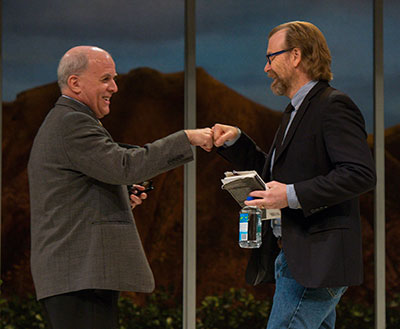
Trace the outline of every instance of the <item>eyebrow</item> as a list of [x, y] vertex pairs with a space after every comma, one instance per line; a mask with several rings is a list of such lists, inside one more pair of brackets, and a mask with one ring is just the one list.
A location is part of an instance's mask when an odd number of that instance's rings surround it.
[[115, 79], [118, 75], [117, 73], [114, 75], [107, 73], [103, 75], [99, 78], [102, 79], [107, 78], [111, 78]]

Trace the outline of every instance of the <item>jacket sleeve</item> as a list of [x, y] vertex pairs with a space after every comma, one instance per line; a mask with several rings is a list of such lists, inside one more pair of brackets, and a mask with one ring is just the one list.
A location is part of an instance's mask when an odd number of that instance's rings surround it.
[[79, 112], [72, 112], [63, 116], [62, 128], [60, 132], [63, 140], [62, 147], [73, 169], [95, 179], [109, 184], [124, 185], [141, 182], [193, 160], [193, 153], [188, 139], [183, 130], [140, 147], [130, 148], [122, 147], [115, 143], [105, 129], [99, 125], [94, 118]]
[[311, 179], [299, 182], [294, 184], [297, 195], [305, 216], [311, 215], [330, 206], [352, 199], [373, 188], [376, 182], [376, 175], [372, 155], [366, 140], [367, 135], [364, 126], [364, 120], [357, 106], [345, 95], [335, 90], [328, 98], [321, 110], [322, 132], [325, 145], [332, 167], [330, 171], [325, 175], [319, 175]]
[[256, 170], [261, 176], [265, 165], [267, 154], [260, 149], [251, 138], [242, 131], [239, 139], [232, 146], [228, 147], [222, 146], [217, 149], [217, 153], [230, 162], [234, 165], [236, 170]]

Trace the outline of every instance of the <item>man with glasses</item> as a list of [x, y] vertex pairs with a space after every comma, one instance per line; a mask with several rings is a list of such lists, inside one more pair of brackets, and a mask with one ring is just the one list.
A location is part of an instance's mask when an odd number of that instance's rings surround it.
[[373, 188], [376, 181], [373, 159], [367, 143], [363, 117], [359, 109], [347, 95], [331, 87], [328, 82], [332, 80], [330, 52], [323, 34], [312, 23], [295, 21], [277, 26], [270, 32], [267, 53], [267, 62], [264, 70], [273, 81], [270, 87], [275, 94], [287, 96], [291, 100], [283, 115], [282, 121], [269, 152], [265, 153], [243, 132], [235, 127], [219, 124], [213, 127], [214, 145], [218, 147], [219, 154], [235, 165], [235, 169], [244, 170], [256, 169], [267, 183], [267, 190], [250, 192], [255, 199], [245, 203], [268, 209], [281, 209], [281, 218], [263, 223], [263, 242], [261, 248], [253, 250], [246, 272], [246, 282], [255, 285], [265, 282], [276, 282], [276, 288], [267, 329], [288, 328], [299, 329], [334, 328], [336, 318], [335, 307], [348, 286], [361, 284], [363, 277], [362, 248], [359, 203], [359, 195]]

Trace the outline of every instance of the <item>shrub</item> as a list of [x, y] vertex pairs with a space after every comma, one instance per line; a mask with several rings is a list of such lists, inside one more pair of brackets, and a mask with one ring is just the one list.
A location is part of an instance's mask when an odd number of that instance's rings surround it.
[[337, 319], [336, 324], [336, 328], [341, 329], [350, 329], [352, 328], [357, 329], [363, 329], [374, 328], [374, 315], [372, 307], [368, 307], [360, 304], [355, 304], [350, 300], [346, 299], [341, 300], [336, 308]]
[[129, 299], [124, 297], [120, 297], [119, 302], [119, 317], [120, 329], [156, 329], [160, 328], [167, 329], [175, 329], [182, 328], [182, 307], [181, 303], [175, 301], [171, 301], [170, 294], [161, 289], [148, 296], [144, 306], [139, 306], [135, 304]]
[[[197, 310], [196, 329], [265, 329], [272, 302], [257, 300], [243, 289], [236, 289], [232, 288], [221, 296], [208, 296], [202, 301]], [[148, 296], [143, 307], [135, 304], [128, 298], [122, 296], [119, 301], [120, 315], [120, 329], [182, 329], [182, 306], [181, 301], [174, 301], [169, 293], [164, 290], [157, 290], [156, 292]], [[16, 296], [6, 299], [0, 295], [0, 329], [21, 329], [40, 328], [45, 329], [46, 327], [39, 304], [33, 296], [22, 299]], [[344, 299], [338, 304], [336, 329], [374, 329], [374, 314], [373, 307], [354, 303], [350, 300]], [[393, 329], [400, 328], [400, 295], [396, 295], [387, 305], [387, 329]]]
[[271, 306], [270, 302], [255, 300], [252, 294], [248, 294], [244, 289], [238, 289], [231, 288], [230, 290], [221, 296], [207, 296], [202, 302], [197, 312], [197, 329], [234, 329], [238, 328], [243, 329], [247, 328], [251, 329], [260, 328], [266, 328], [268, 316]]
[[46, 328], [40, 305], [32, 295], [30, 295], [26, 298], [22, 299], [18, 296], [14, 296], [8, 300], [0, 296], [0, 328], [5, 329], [19, 329], [24, 328], [28, 329], [33, 328], [39, 328], [43, 329]]

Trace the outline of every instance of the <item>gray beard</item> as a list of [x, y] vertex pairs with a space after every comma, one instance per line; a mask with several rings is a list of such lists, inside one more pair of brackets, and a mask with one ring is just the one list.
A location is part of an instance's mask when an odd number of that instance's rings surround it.
[[288, 84], [286, 82], [279, 78], [276, 78], [271, 84], [271, 89], [274, 94], [278, 96], [284, 96], [289, 88]]

